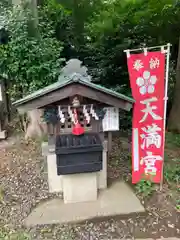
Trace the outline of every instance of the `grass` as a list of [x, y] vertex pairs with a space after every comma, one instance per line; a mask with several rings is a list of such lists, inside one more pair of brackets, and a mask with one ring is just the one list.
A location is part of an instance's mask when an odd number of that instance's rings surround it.
[[176, 202], [176, 209], [179, 213], [180, 211], [180, 199], [177, 199]]
[[[166, 134], [166, 148], [165, 152], [164, 171], [164, 178], [166, 182], [169, 186], [169, 189], [171, 189], [172, 195], [175, 200], [176, 204], [176, 208], [179, 212], [180, 210], [180, 200], [178, 196], [179, 196], [180, 190], [180, 134], [176, 134], [168, 132]], [[151, 196], [155, 189], [155, 185], [151, 182], [146, 180], [141, 180], [135, 187], [136, 192], [142, 196], [145, 197]], [[173, 155], [176, 157], [170, 156], [168, 154], [169, 150], [173, 152]]]
[[144, 197], [146, 197], [151, 196], [154, 191], [155, 190], [154, 185], [151, 181], [145, 180], [141, 180], [140, 182], [136, 184], [135, 189], [136, 189], [136, 193], [142, 195]]
[[31, 240], [30, 236], [25, 232], [23, 231], [17, 231], [19, 232], [13, 231], [11, 229], [11, 231], [7, 228], [0, 228], [0, 240]]

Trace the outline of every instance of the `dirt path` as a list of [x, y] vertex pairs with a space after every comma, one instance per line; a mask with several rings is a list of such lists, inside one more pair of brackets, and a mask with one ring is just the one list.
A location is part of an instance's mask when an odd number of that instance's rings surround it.
[[[170, 196], [171, 192], [166, 184], [164, 185], [163, 192], [160, 194], [158, 187], [151, 198], [141, 199], [147, 210], [146, 214], [141, 215], [137, 214], [126, 216], [117, 217], [112, 219], [101, 219], [101, 221], [94, 221], [81, 224], [67, 225], [60, 226], [58, 225], [40, 226], [30, 229], [23, 229], [21, 222], [39, 202], [53, 197], [56, 195], [49, 194], [48, 191], [45, 161], [41, 156], [41, 150], [39, 146], [32, 142], [27, 145], [22, 139], [11, 139], [5, 143], [0, 142], [0, 226], [2, 226], [0, 232], [0, 239], [6, 239], [1, 237], [12, 229], [22, 232], [26, 232], [31, 235], [33, 240], [47, 239], [48, 240], [56, 239], [57, 240], [72, 239], [76, 240], [115, 239], [153, 238], [156, 239], [162, 237], [180, 237], [180, 215], [175, 208], [174, 202]], [[111, 182], [116, 178], [122, 178], [128, 181], [130, 178], [130, 168], [131, 164], [130, 155], [130, 147], [126, 139], [114, 139], [113, 150], [109, 163], [108, 172], [108, 176]], [[22, 240], [29, 239], [24, 236]]]

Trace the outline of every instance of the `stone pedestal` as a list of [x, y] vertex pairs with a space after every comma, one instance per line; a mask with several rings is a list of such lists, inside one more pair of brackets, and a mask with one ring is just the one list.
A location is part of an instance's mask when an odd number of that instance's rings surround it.
[[58, 176], [57, 174], [56, 159], [56, 154], [50, 154], [48, 155], [47, 156], [47, 164], [48, 178], [49, 192], [53, 193], [54, 192], [60, 192], [64, 191], [62, 189], [62, 176]]
[[104, 141], [103, 146], [103, 154], [102, 152], [103, 156], [102, 155], [103, 159], [103, 167], [101, 171], [97, 173], [97, 179], [98, 189], [106, 189], [107, 187], [107, 141]]
[[97, 200], [97, 177], [96, 173], [86, 173], [84, 174], [78, 174], [64, 175], [62, 179], [63, 185], [63, 189], [64, 203], [73, 203], [82, 202], [93, 201]]
[[47, 157], [47, 161], [48, 182], [49, 188], [49, 192], [53, 193], [54, 192], [59, 192], [63, 193], [65, 203], [69, 203], [82, 202], [93, 201], [97, 200], [97, 195], [98, 189], [106, 189], [107, 187], [107, 141], [104, 141], [103, 146], [103, 168], [100, 172], [88, 173], [75, 174], [63, 175], [58, 176], [57, 173], [56, 159], [56, 155], [54, 152], [54, 146], [48, 146], [48, 143], [43, 143], [42, 146], [42, 155]]

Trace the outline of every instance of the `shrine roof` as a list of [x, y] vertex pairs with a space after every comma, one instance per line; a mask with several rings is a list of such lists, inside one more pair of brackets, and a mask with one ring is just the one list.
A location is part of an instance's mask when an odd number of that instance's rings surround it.
[[[23, 105], [23, 108], [27, 107], [24, 105], [28, 105], [29, 102], [34, 102], [36, 99], [36, 104], [38, 100], [39, 99], [46, 96], [47, 96], [46, 100], [45, 102], [41, 101], [41, 105], [39, 102], [37, 105], [35, 104], [32, 106], [38, 108], [48, 104], [48, 99], [47, 101], [48, 96], [52, 97], [52, 95], [63, 89], [67, 88], [67, 86], [72, 87], [72, 89], [74, 85], [80, 85], [85, 87], [87, 87], [83, 89], [85, 90], [88, 96], [88, 89], [91, 89], [91, 93], [89, 93], [89, 97], [90, 99], [92, 94], [93, 95], [92, 91], [93, 89], [96, 93], [98, 99], [98, 92], [101, 93], [106, 94], [107, 97], [110, 96], [114, 98], [118, 99], [128, 104], [128, 108], [132, 108], [131, 107], [134, 102], [135, 101], [133, 99], [106, 87], [91, 82], [90, 76], [86, 75], [83, 75], [82, 72], [73, 72], [75, 73], [67, 74], [61, 74], [57, 82], [35, 92], [13, 103], [13, 105], [20, 109]], [[68, 92], [66, 96], [65, 90], [62, 98], [65, 98], [69, 97]], [[86, 94], [82, 92], [82, 88], [77, 94], [82, 95], [84, 94], [86, 97]], [[75, 86], [74, 89], [74, 94], [76, 89], [76, 87]], [[104, 95], [103, 97], [103, 101], [104, 99]], [[51, 102], [49, 103], [52, 103], [52, 99]], [[117, 102], [116, 105], [118, 105]]]

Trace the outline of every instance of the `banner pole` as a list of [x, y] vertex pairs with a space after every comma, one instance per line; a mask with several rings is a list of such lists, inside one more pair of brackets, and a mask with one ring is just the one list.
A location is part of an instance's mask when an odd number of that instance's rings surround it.
[[122, 51], [125, 52], [130, 52], [144, 50], [146, 48], [147, 50], [161, 48], [161, 47], [165, 47], [169, 45], [170, 48], [171, 44], [169, 43], [165, 45], [154, 46], [150, 47], [146, 47], [147, 46], [143, 47], [134, 49], [129, 49]]
[[167, 48], [166, 52], [167, 53], [166, 62], [166, 69], [165, 84], [165, 88], [164, 105], [164, 126], [163, 133], [164, 137], [163, 140], [164, 138], [163, 147], [163, 162], [161, 175], [160, 190], [161, 191], [162, 191], [163, 185], [163, 180], [164, 168], [164, 164], [165, 148], [165, 137], [166, 125], [167, 109], [168, 93], [168, 88], [169, 74], [169, 70], [170, 54], [170, 48], [171, 44], [169, 43], [167, 44]]

